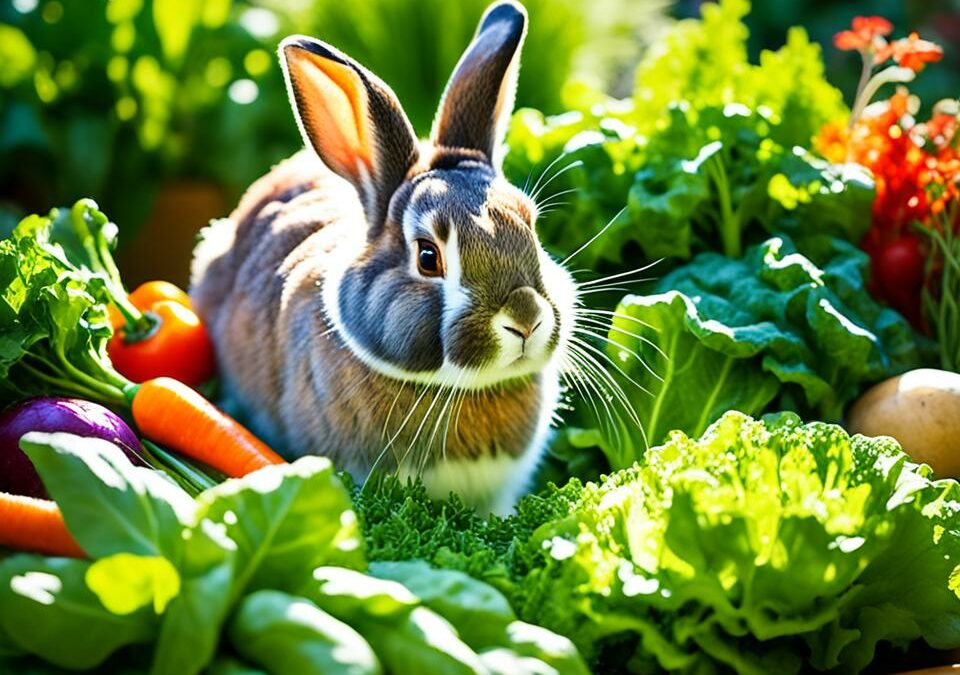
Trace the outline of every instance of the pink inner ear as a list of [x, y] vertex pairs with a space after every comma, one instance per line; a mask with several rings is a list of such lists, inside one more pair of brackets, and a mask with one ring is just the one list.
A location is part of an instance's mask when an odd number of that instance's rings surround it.
[[368, 103], [366, 90], [358, 74], [349, 67], [300, 48], [290, 47], [285, 50], [291, 80], [297, 92], [297, 103], [302, 122], [310, 141], [321, 158], [331, 169], [356, 181], [361, 180], [360, 162], [369, 176], [371, 171], [373, 146], [367, 117]]

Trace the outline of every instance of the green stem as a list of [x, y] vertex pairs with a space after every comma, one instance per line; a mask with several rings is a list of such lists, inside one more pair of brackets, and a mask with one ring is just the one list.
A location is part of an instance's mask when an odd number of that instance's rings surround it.
[[197, 467], [162, 448], [149, 440], [144, 439], [142, 442], [152, 455], [166, 467], [191, 484], [199, 492], [213, 487], [219, 483]]
[[120, 273], [114, 261], [102, 229], [92, 232], [87, 223], [85, 215], [90, 205], [86, 200], [79, 200], [70, 211], [74, 227], [81, 239], [93, 271], [102, 274], [106, 280], [107, 292], [111, 301], [124, 317], [128, 332], [140, 332], [149, 329], [141, 312], [131, 303], [123, 286]]
[[196, 497], [202, 490], [185, 476], [182, 475], [165, 464], [163, 460], [157, 456], [153, 450], [147, 447], [147, 441], [141, 441], [141, 445], [140, 454], [145, 463], [155, 470], [164, 474], [192, 497]]
[[729, 181], [722, 160], [715, 155], [708, 160], [708, 171], [713, 180], [718, 193], [721, 214], [719, 230], [724, 253], [727, 257], [738, 258], [742, 255], [741, 235], [739, 218], [732, 205], [729, 188]]
[[[55, 377], [30, 364], [27, 358], [33, 355], [27, 354], [18, 364], [33, 377], [50, 386], [54, 392], [75, 395], [84, 399], [108, 403], [116, 403], [112, 399], [104, 398], [101, 393], [91, 390], [76, 382]], [[33, 360], [38, 360], [47, 365], [46, 361], [38, 356]]]
[[121, 388], [108, 383], [103, 382], [89, 375], [78, 368], [66, 357], [62, 345], [58, 345], [54, 351], [60, 364], [70, 377], [84, 386], [89, 388], [97, 392], [104, 398], [115, 404], [122, 405], [126, 403], [126, 398]]

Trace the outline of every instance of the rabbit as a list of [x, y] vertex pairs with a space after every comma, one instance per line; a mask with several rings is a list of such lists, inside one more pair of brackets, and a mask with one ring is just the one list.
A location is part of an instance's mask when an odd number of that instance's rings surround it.
[[573, 323], [576, 289], [571, 275], [542, 248], [535, 231], [537, 207], [530, 197], [507, 182], [501, 171], [501, 147], [514, 100], [521, 45], [525, 37], [527, 16], [521, 5], [508, 1], [489, 6], [447, 85], [428, 140], [419, 142], [394, 92], [371, 72], [327, 43], [301, 35], [285, 38], [278, 49], [292, 107], [306, 147], [253, 183], [229, 218], [213, 221], [202, 233], [191, 268], [191, 298], [215, 343], [226, 403], [288, 458], [322, 453], [362, 481], [375, 468], [419, 476], [432, 496], [445, 497], [452, 491], [481, 511], [506, 512], [527, 486], [543, 453], [561, 393], [560, 378]]

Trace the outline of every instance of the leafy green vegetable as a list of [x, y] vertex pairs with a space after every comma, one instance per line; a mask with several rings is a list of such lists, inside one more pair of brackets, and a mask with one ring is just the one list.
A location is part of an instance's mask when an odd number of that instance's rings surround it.
[[[111, 443], [64, 434], [30, 433], [22, 443], [63, 512], [71, 531], [96, 560], [89, 562], [16, 556], [0, 562], [0, 657], [20, 669], [50, 670], [26, 658], [33, 654], [53, 664], [82, 669], [105, 663], [157, 675], [248, 672], [253, 668], [222, 653], [223, 638], [247, 662], [271, 672], [440, 672], [487, 673], [484, 659], [524, 666], [524, 672], [586, 673], [582, 659], [569, 639], [518, 621], [505, 598], [490, 586], [460, 573], [407, 562], [379, 567], [380, 573], [397, 581], [365, 575], [364, 545], [350, 497], [326, 458], [307, 457], [288, 465], [273, 466], [210, 489], [193, 499], [158, 472], [133, 466]], [[74, 636], [86, 629], [97, 642], [89, 645]], [[132, 644], [143, 645], [137, 653], [129, 651]]]
[[190, 497], [161, 474], [150, 469], [133, 466], [121, 449], [111, 442], [95, 438], [83, 438], [63, 433], [47, 434], [33, 432], [22, 437], [21, 446], [33, 462], [51, 496], [59, 504], [69, 529], [85, 551], [98, 559], [120, 553], [131, 553], [141, 556], [162, 556], [178, 561], [183, 545], [182, 529], [193, 520], [196, 506]]
[[131, 383], [114, 370], [106, 356], [106, 345], [112, 332], [107, 311], [109, 277], [73, 262], [85, 254], [83, 242], [68, 243], [66, 250], [57, 240], [57, 234], [75, 230], [61, 221], [76, 218], [90, 227], [106, 227], [107, 220], [88, 199], [71, 211], [52, 211], [49, 217], [29, 216], [17, 226], [11, 238], [0, 241], [0, 321], [5, 329], [0, 340], [0, 405], [33, 395], [71, 393], [87, 399], [116, 404], [125, 403], [123, 389]]
[[[575, 646], [567, 639], [540, 627], [518, 621], [505, 596], [492, 587], [456, 570], [433, 569], [423, 560], [371, 563], [370, 570], [373, 575], [398, 581], [416, 594], [425, 605], [451, 622], [465, 642], [478, 652], [484, 665], [496, 672], [534, 673], [553, 672], [585, 675], [589, 672]], [[555, 670], [544, 670], [544, 664]]]
[[[368, 555], [429, 559], [433, 565], [465, 570], [482, 579], [485, 567], [501, 575], [500, 584], [520, 618], [571, 638], [596, 668], [632, 672], [713, 672], [727, 668], [741, 673], [799, 672], [802, 666], [856, 673], [870, 662], [879, 641], [901, 646], [921, 637], [937, 649], [960, 646], [960, 597], [952, 588], [960, 547], [958, 483], [929, 480], [929, 468], [911, 463], [891, 438], [848, 437], [839, 427], [821, 423], [801, 424], [796, 415], [784, 414], [759, 421], [731, 411], [710, 427], [698, 441], [676, 431], [665, 444], [646, 451], [639, 465], [616, 472], [598, 484], [575, 481], [520, 500], [515, 517], [473, 522], [460, 538], [449, 535], [439, 549], [431, 522], [418, 522], [426, 535], [423, 540], [397, 527], [381, 527], [368, 535]], [[379, 499], [357, 502], [365, 523], [367, 506], [380, 513], [392, 504], [419, 502], [419, 489], [396, 485]], [[490, 657], [516, 664], [516, 646]], [[492, 562], [477, 541], [499, 552]], [[431, 508], [441, 514], [448, 505], [436, 504]], [[512, 530], [511, 545], [500, 544]]]
[[749, 0], [722, 0], [702, 4], [702, 19], [682, 21], [665, 35], [661, 43], [652, 48], [637, 70], [635, 91], [633, 97], [638, 117], [657, 118], [673, 102], [684, 101], [694, 108], [738, 103], [754, 109], [763, 106], [769, 110], [775, 126], [770, 137], [780, 144], [807, 146], [824, 122], [843, 118], [846, 114], [841, 92], [826, 81], [819, 46], [810, 42], [803, 28], [792, 28], [785, 44], [778, 52], [763, 51], [759, 65], [749, 63], [747, 49], [748, 30], [743, 20], [750, 10]]
[[150, 607], [144, 607], [121, 616], [110, 612], [87, 587], [84, 580], [91, 564], [86, 561], [19, 554], [0, 560], [0, 636], [0, 666], [4, 652], [41, 654], [51, 663], [69, 669], [87, 669], [97, 667], [116, 650], [130, 644], [149, 641], [156, 629], [157, 618]]
[[103, 605], [113, 614], [126, 615], [146, 606], [152, 606], [156, 614], [162, 614], [170, 600], [180, 593], [180, 578], [178, 572], [166, 558], [157, 556], [147, 557], [124, 553], [119, 553], [94, 562], [87, 571], [85, 578], [86, 584], [98, 597]]
[[308, 600], [276, 591], [258, 591], [244, 599], [231, 622], [229, 633], [232, 645], [247, 659], [262, 666], [275, 675], [321, 675], [334, 672], [346, 675], [372, 675], [382, 673], [382, 669], [371, 647], [354, 629], [324, 612]]
[[220, 640], [220, 634], [235, 600], [231, 590], [234, 585], [236, 544], [223, 533], [222, 526], [204, 518], [194, 527], [184, 533], [188, 542], [178, 568], [182, 581], [180, 594], [172, 601], [163, 617], [156, 639], [151, 675], [173, 675], [199, 673], [213, 658]]
[[[564, 209], [545, 208], [537, 228], [548, 247], [569, 254], [571, 242], [585, 242], [610, 222], [603, 235], [576, 256], [578, 267], [616, 269], [642, 255], [649, 259], [665, 257], [685, 259], [701, 251], [716, 250], [738, 257], [746, 245], [757, 243], [771, 234], [826, 233], [856, 242], [868, 226], [873, 182], [862, 172], [827, 165], [794, 148], [807, 146], [825, 122], [841, 119], [847, 114], [839, 91], [826, 82], [818, 45], [810, 43], [802, 29], [790, 30], [786, 45], [776, 52], [763, 52], [758, 66], [747, 61], [745, 15], [750, 7], [746, 0], [726, 0], [702, 5], [703, 19], [678, 22], [640, 65], [633, 97], [627, 101], [609, 101], [600, 96], [582, 94], [571, 112], [549, 118], [527, 109], [516, 113], [507, 137], [510, 150], [503, 166], [511, 180], [522, 182], [532, 175], [540, 176], [532, 189], [541, 203], [570, 202]], [[784, 78], [791, 78], [791, 86], [783, 86]]]
[[753, 110], [739, 104], [692, 109], [674, 106], [668, 113], [664, 130], [653, 137], [646, 150], [646, 164], [637, 174], [627, 197], [635, 237], [647, 256], [689, 258], [695, 250], [716, 250], [734, 258], [742, 255], [744, 245], [771, 234], [783, 232], [802, 239], [812, 234], [830, 234], [856, 243], [867, 230], [873, 195], [873, 182], [865, 172], [852, 167], [836, 167], [811, 157], [807, 152], [779, 145], [767, 135], [773, 126], [768, 108]]
[[868, 262], [864, 253], [836, 238], [811, 239], [807, 249], [817, 254], [814, 260], [801, 255], [784, 234], [749, 250], [742, 260], [733, 260], [708, 252], [664, 277], [656, 287], [663, 292], [648, 296], [626, 296], [611, 324], [609, 353], [633, 381], [621, 383], [644, 429], [604, 425], [602, 447], [614, 469], [629, 466], [649, 444], [658, 444], [674, 429], [696, 436], [724, 412], [732, 409], [756, 416], [770, 407], [795, 410], [823, 420], [838, 420], [846, 403], [854, 398], [864, 386], [921, 364], [918, 342], [906, 321], [892, 310], [883, 308], [862, 291]]
[[236, 481], [228, 481], [205, 492], [198, 496], [199, 516], [223, 527], [225, 533], [236, 545], [236, 593], [264, 588], [295, 591], [318, 565], [332, 563], [358, 568], [365, 564], [362, 543], [348, 494], [342, 487], [328, 458], [306, 457], [294, 463], [275, 466]]
[[[678, 432], [665, 444], [646, 452], [643, 465], [617, 473], [599, 485], [587, 484], [566, 517], [539, 528], [529, 546], [538, 550], [534, 570], [523, 579], [521, 615], [572, 637], [581, 648], [596, 654], [604, 637], [633, 635], [638, 652], [654, 655], [662, 667], [695, 670], [706, 662], [726, 663], [740, 672], [762, 672], [787, 653], [796, 657], [779, 662], [780, 672], [796, 672], [805, 652], [816, 667], [861, 670], [869, 661], [879, 639], [902, 645], [921, 636], [937, 647], [960, 644], [960, 603], [946, 584], [960, 545], [955, 481], [930, 481], [928, 468], [911, 464], [892, 439], [849, 438], [840, 428], [820, 423], [804, 425], [790, 415], [762, 423], [738, 413], [728, 413], [696, 441]], [[900, 592], [891, 588], [907, 579], [919, 580]], [[876, 625], [881, 614], [899, 619]]]
[[381, 661], [389, 671], [396, 673], [418, 672], [469, 673], [482, 672], [483, 668], [478, 656], [460, 639], [455, 628], [438, 614], [420, 605], [416, 598], [402, 585], [396, 582], [377, 579], [348, 569], [322, 567], [313, 572], [317, 583], [312, 589], [308, 588], [305, 595], [322, 609], [357, 628], [361, 634], [368, 637]]
[[504, 596], [492, 587], [456, 570], [433, 570], [425, 561], [373, 562], [370, 567], [371, 574], [380, 578], [392, 580], [401, 583], [431, 609], [442, 615], [454, 624], [463, 640], [473, 648], [497, 645], [504, 639], [508, 625], [517, 619]]

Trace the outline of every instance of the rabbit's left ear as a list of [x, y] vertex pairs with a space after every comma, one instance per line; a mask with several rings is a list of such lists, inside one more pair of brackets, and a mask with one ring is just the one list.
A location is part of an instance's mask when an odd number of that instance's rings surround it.
[[349, 57], [324, 42], [303, 36], [292, 36], [282, 42], [279, 49], [291, 100], [304, 141], [329, 168], [353, 184], [360, 196], [370, 223], [375, 225], [384, 218], [390, 198], [418, 157], [417, 140], [412, 127], [393, 91], [371, 72]]
[[514, 102], [519, 63], [520, 49], [526, 33], [527, 14], [522, 5], [510, 0], [491, 5], [482, 18], [473, 41], [461, 58], [445, 89], [430, 137], [437, 146], [466, 148], [480, 151], [493, 163], [500, 163], [495, 156], [504, 136]]

